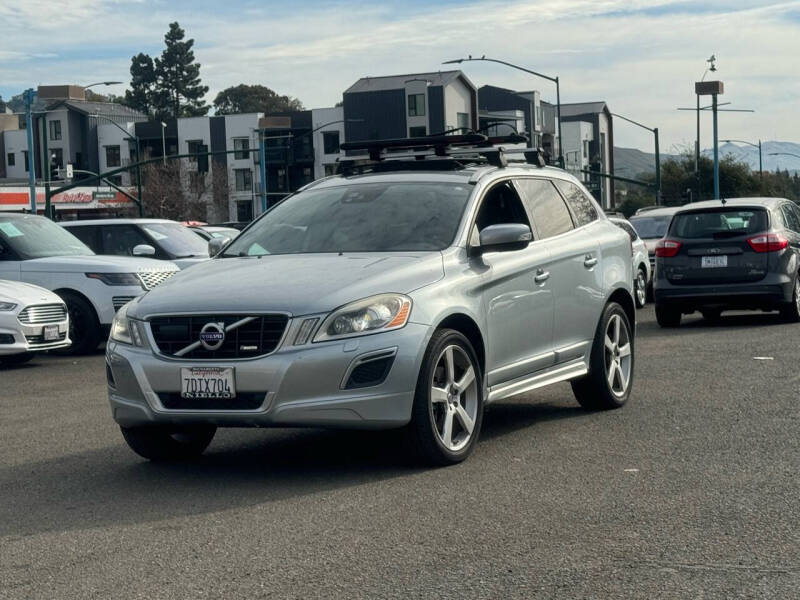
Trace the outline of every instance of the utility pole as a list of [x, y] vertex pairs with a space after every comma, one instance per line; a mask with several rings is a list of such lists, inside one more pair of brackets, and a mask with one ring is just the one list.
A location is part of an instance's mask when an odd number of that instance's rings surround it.
[[718, 123], [717, 102], [718, 94], [713, 92], [712, 97], [713, 130], [714, 174], [714, 199], [720, 199], [719, 174], [719, 154], [718, 131]]
[[29, 179], [30, 207], [31, 213], [36, 214], [36, 185], [35, 166], [34, 137], [33, 130], [32, 107], [37, 93], [32, 89], [26, 89], [23, 96], [26, 108], [26, 118], [27, 140], [28, 152], [27, 150]]
[[655, 158], [656, 180], [656, 205], [660, 205], [662, 193], [661, 190], [661, 170], [660, 161], [659, 138], [659, 130], [656, 126], [653, 130], [655, 141]]
[[267, 181], [266, 156], [264, 136], [264, 130], [259, 128], [259, 160], [260, 172], [261, 188], [260, 192], [261, 198], [261, 213], [263, 214], [267, 209]]

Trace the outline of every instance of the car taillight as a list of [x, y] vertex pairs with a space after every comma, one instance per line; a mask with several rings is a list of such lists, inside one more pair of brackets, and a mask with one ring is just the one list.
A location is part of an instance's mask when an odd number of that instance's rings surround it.
[[656, 257], [672, 257], [676, 256], [682, 243], [677, 241], [665, 239], [661, 239], [657, 244], [655, 251]]
[[754, 251], [759, 253], [779, 251], [788, 247], [789, 243], [788, 239], [781, 234], [777, 233], [766, 233], [746, 239], [748, 243]]

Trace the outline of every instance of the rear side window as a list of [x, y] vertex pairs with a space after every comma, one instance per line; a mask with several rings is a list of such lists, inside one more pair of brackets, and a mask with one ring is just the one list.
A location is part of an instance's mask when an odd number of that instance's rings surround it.
[[564, 197], [575, 220], [576, 227], [580, 227], [590, 223], [598, 219], [598, 213], [591, 199], [575, 184], [565, 181], [556, 180], [554, 183]]
[[521, 194], [523, 203], [536, 227], [540, 238], [547, 238], [561, 234], [573, 229], [574, 225], [569, 211], [564, 201], [554, 186], [549, 180], [541, 179], [521, 179], [516, 182]]
[[98, 242], [98, 235], [97, 227], [93, 226], [79, 226], [75, 227], [70, 227], [66, 229], [95, 252], [100, 251], [100, 245]]
[[638, 238], [637, 234], [633, 227], [627, 222], [618, 220], [613, 220], [612, 222], [627, 233], [632, 241], [636, 241]]
[[766, 210], [760, 209], [719, 209], [710, 211], [679, 213], [674, 216], [670, 229], [670, 234], [676, 237], [690, 239], [709, 238], [718, 239], [742, 235], [758, 233], [768, 229], [769, 221]]
[[787, 228], [795, 232], [800, 232], [800, 219], [798, 218], [797, 211], [792, 209], [796, 208], [787, 204], [782, 204], [782, 210], [783, 216], [786, 223]]

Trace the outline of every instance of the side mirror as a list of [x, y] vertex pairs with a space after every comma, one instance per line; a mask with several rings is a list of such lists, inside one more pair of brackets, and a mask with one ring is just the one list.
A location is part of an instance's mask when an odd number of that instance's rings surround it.
[[528, 225], [516, 223], [510, 223], [508, 224], [501, 224], [491, 225], [481, 230], [479, 235], [480, 241], [480, 246], [473, 248], [473, 253], [478, 254], [482, 254], [488, 252], [497, 252], [519, 250], [525, 248], [533, 239], [532, 231]]
[[230, 242], [230, 237], [215, 237], [208, 241], [208, 252], [210, 257], [213, 257], [220, 253], [224, 246]]
[[132, 256], [153, 256], [157, 253], [153, 246], [146, 244], [139, 244], [134, 247], [132, 251]]

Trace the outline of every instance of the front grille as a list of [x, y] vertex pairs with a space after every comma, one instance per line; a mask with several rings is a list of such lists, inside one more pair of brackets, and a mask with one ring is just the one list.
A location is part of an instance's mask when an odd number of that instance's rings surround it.
[[136, 298], [133, 296], [112, 296], [112, 301], [115, 312], [119, 310], [119, 309], [130, 301], [134, 300]]
[[[216, 350], [207, 350], [201, 344], [191, 351], [181, 355], [183, 359], [225, 359], [248, 358], [269, 354], [277, 348], [288, 322], [288, 316], [272, 314], [270, 315], [253, 316], [253, 320], [226, 332], [224, 343]], [[172, 356], [194, 343], [199, 341], [202, 328], [208, 323], [222, 323], [226, 329], [231, 325], [247, 317], [249, 315], [199, 315], [197, 316], [177, 316], [157, 317], [150, 319], [150, 328], [159, 351], [164, 355]]]
[[33, 344], [50, 344], [66, 340], [66, 332], [62, 332], [64, 333], [60, 333], [57, 339], [53, 339], [45, 340], [43, 335], [26, 335], [25, 337], [28, 343]]
[[239, 392], [234, 398], [216, 399], [204, 398], [206, 399], [192, 399], [182, 398], [180, 393], [174, 392], [159, 392], [158, 396], [164, 408], [172, 410], [255, 410], [261, 407], [264, 401], [266, 394], [265, 392]]
[[137, 273], [145, 289], [150, 290], [162, 283], [177, 273], [177, 270], [142, 270]]
[[28, 306], [20, 312], [18, 318], [21, 323], [30, 325], [36, 324], [60, 323], [67, 319], [67, 313], [65, 305], [61, 304], [43, 304], [39, 305]]

